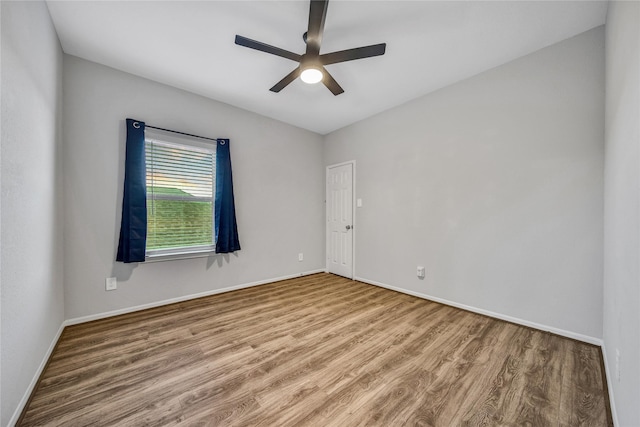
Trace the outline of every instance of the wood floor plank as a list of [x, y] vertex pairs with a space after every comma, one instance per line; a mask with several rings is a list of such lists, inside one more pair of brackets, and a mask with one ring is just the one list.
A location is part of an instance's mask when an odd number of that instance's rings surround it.
[[[605, 397], [602, 391], [604, 379], [604, 373], [600, 370], [600, 352], [594, 347], [583, 346], [576, 342], [567, 342], [568, 349], [564, 354], [564, 363], [568, 368], [563, 376], [563, 391], [560, 410], [560, 426], [570, 426], [574, 425], [589, 426], [605, 425], [607, 421], [606, 404], [604, 403]], [[568, 394], [566, 390], [572, 390]]]
[[64, 331], [18, 426], [381, 426], [409, 425], [434, 427], [496, 425], [569, 426], [611, 426], [600, 352], [597, 347], [328, 274], [322, 273], [179, 303], [68, 327]]

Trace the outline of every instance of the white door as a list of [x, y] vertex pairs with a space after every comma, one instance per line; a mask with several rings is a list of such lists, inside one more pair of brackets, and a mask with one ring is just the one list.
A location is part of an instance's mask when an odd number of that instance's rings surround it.
[[353, 163], [327, 167], [327, 268], [328, 272], [353, 279], [353, 174]]

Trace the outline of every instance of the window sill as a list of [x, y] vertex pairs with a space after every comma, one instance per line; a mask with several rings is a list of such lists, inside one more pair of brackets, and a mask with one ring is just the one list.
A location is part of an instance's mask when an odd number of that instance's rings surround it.
[[184, 259], [201, 258], [211, 257], [217, 255], [216, 251], [209, 249], [204, 250], [194, 251], [184, 251], [171, 253], [167, 253], [148, 255], [145, 258], [145, 263], [150, 263]]

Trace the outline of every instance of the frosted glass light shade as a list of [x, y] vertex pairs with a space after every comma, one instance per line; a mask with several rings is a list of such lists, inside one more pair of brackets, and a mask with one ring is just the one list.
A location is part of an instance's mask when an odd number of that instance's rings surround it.
[[317, 83], [321, 81], [323, 77], [323, 72], [316, 68], [308, 68], [303, 70], [300, 76], [302, 81], [308, 84], [313, 84]]

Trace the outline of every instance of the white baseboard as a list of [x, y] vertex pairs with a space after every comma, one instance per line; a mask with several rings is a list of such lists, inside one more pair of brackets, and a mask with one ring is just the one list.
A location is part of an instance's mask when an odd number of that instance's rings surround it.
[[252, 287], [275, 282], [318, 273], [325, 272], [325, 269], [320, 269], [269, 279], [222, 288], [178, 297], [136, 306], [85, 316], [69, 319], [64, 322], [64, 326], [79, 324], [87, 322], [148, 309], [175, 303], [213, 295], [241, 289]]
[[15, 426], [22, 412], [35, 388], [42, 373], [65, 327], [65, 322], [62, 322], [58, 330], [44, 356], [27, 389], [19, 403], [13, 415], [6, 426]]
[[409, 290], [402, 288], [389, 285], [375, 281], [360, 277], [356, 277], [355, 280], [396, 291], [428, 300], [440, 303], [468, 311], [528, 327], [548, 332], [587, 343], [602, 347], [603, 342], [602, 339], [596, 338], [565, 330], [525, 320], [463, 304]]
[[609, 365], [607, 356], [606, 346], [603, 341], [602, 349], [603, 359], [607, 384], [611, 414], [614, 427], [619, 425], [614, 399], [613, 388], [613, 373], [609, 371]]

